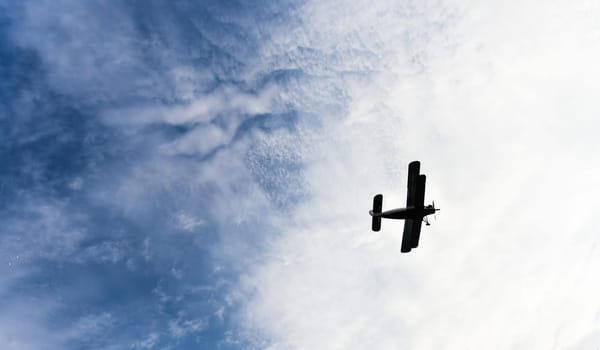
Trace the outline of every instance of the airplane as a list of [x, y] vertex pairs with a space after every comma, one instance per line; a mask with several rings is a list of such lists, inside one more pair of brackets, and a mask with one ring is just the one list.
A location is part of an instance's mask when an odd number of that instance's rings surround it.
[[381, 218], [394, 219], [401, 219], [405, 220], [401, 250], [402, 253], [407, 253], [418, 246], [422, 222], [430, 225], [427, 216], [433, 214], [441, 209], [436, 209], [433, 201], [431, 205], [424, 206], [425, 187], [426, 177], [424, 174], [420, 174], [420, 161], [412, 161], [408, 167], [408, 186], [406, 207], [402, 208], [394, 209], [382, 212], [383, 196], [382, 194], [375, 195], [373, 201], [373, 209], [368, 212], [372, 217], [372, 230], [376, 232], [381, 230]]

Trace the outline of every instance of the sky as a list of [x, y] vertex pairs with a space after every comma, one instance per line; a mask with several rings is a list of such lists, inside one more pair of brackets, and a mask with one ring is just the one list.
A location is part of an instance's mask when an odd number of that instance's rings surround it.
[[[600, 78], [600, 4], [592, 1], [457, 1], [453, 0], [377, 1], [200, 1], [0, 0], [0, 346], [9, 350], [50, 349], [544, 349], [591, 350], [600, 347], [600, 233], [596, 221], [600, 199], [600, 138], [600, 100], [596, 94]], [[374, 194], [384, 193], [384, 210], [405, 204], [407, 163], [420, 159], [422, 172], [428, 175], [426, 200], [441, 208], [431, 226], [423, 226], [419, 249], [400, 255], [402, 222], [384, 221], [380, 233], [371, 232], [369, 212]]]

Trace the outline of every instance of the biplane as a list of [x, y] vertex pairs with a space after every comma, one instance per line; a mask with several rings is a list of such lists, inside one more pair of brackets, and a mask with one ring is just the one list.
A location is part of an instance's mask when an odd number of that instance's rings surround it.
[[401, 252], [406, 253], [418, 247], [422, 223], [423, 222], [430, 226], [427, 216], [433, 214], [440, 209], [435, 209], [435, 203], [425, 206], [424, 204], [426, 175], [420, 173], [420, 161], [412, 161], [408, 167], [408, 186], [406, 207], [394, 209], [382, 212], [383, 198], [382, 194], [375, 195], [373, 201], [373, 209], [368, 212], [372, 217], [372, 231], [381, 231], [381, 218], [392, 219], [401, 219], [405, 220], [403, 235], [402, 240]]

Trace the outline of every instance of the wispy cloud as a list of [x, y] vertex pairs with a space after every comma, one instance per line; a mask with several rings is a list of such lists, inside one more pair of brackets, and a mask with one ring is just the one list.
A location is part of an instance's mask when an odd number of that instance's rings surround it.
[[133, 348], [138, 349], [152, 349], [157, 343], [159, 339], [159, 337], [158, 333], [150, 333], [147, 337], [142, 340], [139, 341], [134, 344]]
[[[271, 207], [264, 190], [270, 184], [258, 181], [248, 162], [257, 166], [267, 158], [249, 158], [249, 151], [265, 134], [290, 128], [294, 122], [279, 95], [277, 81], [250, 68], [257, 58], [259, 44], [276, 15], [285, 15], [285, 7], [272, 7], [257, 11], [234, 4], [181, 2], [177, 4], [116, 4], [38, 1], [7, 6], [2, 16], [2, 59], [10, 63], [11, 70], [0, 70], [1, 78], [14, 89], [3, 89], [2, 127], [6, 125], [0, 157], [9, 167], [0, 171], [1, 191], [11, 200], [1, 203], [0, 222], [5, 229], [0, 237], [2, 255], [6, 257], [0, 292], [7, 302], [1, 306], [4, 316], [18, 304], [20, 318], [5, 316], [2, 323], [15, 325], [1, 328], [0, 337], [14, 348], [73, 348], [240, 347], [225, 341], [231, 331], [227, 293], [240, 270], [253, 256], [270, 224], [261, 219]], [[22, 302], [28, 298], [40, 298], [39, 307]], [[10, 121], [4, 111], [12, 111], [15, 117]]]

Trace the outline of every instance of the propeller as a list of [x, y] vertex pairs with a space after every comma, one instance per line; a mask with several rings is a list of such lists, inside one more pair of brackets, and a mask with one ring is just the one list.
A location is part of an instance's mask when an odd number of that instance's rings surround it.
[[[432, 201], [432, 205], [428, 205], [427, 208], [428, 209], [432, 209], [434, 210], [433, 215], [434, 213], [434, 220], [438, 221], [437, 220], [436, 211], [441, 210], [435, 208], [435, 203], [436, 202]], [[426, 215], [425, 217], [424, 215], [423, 220], [426, 224], [428, 227], [430, 224], [429, 222]]]

